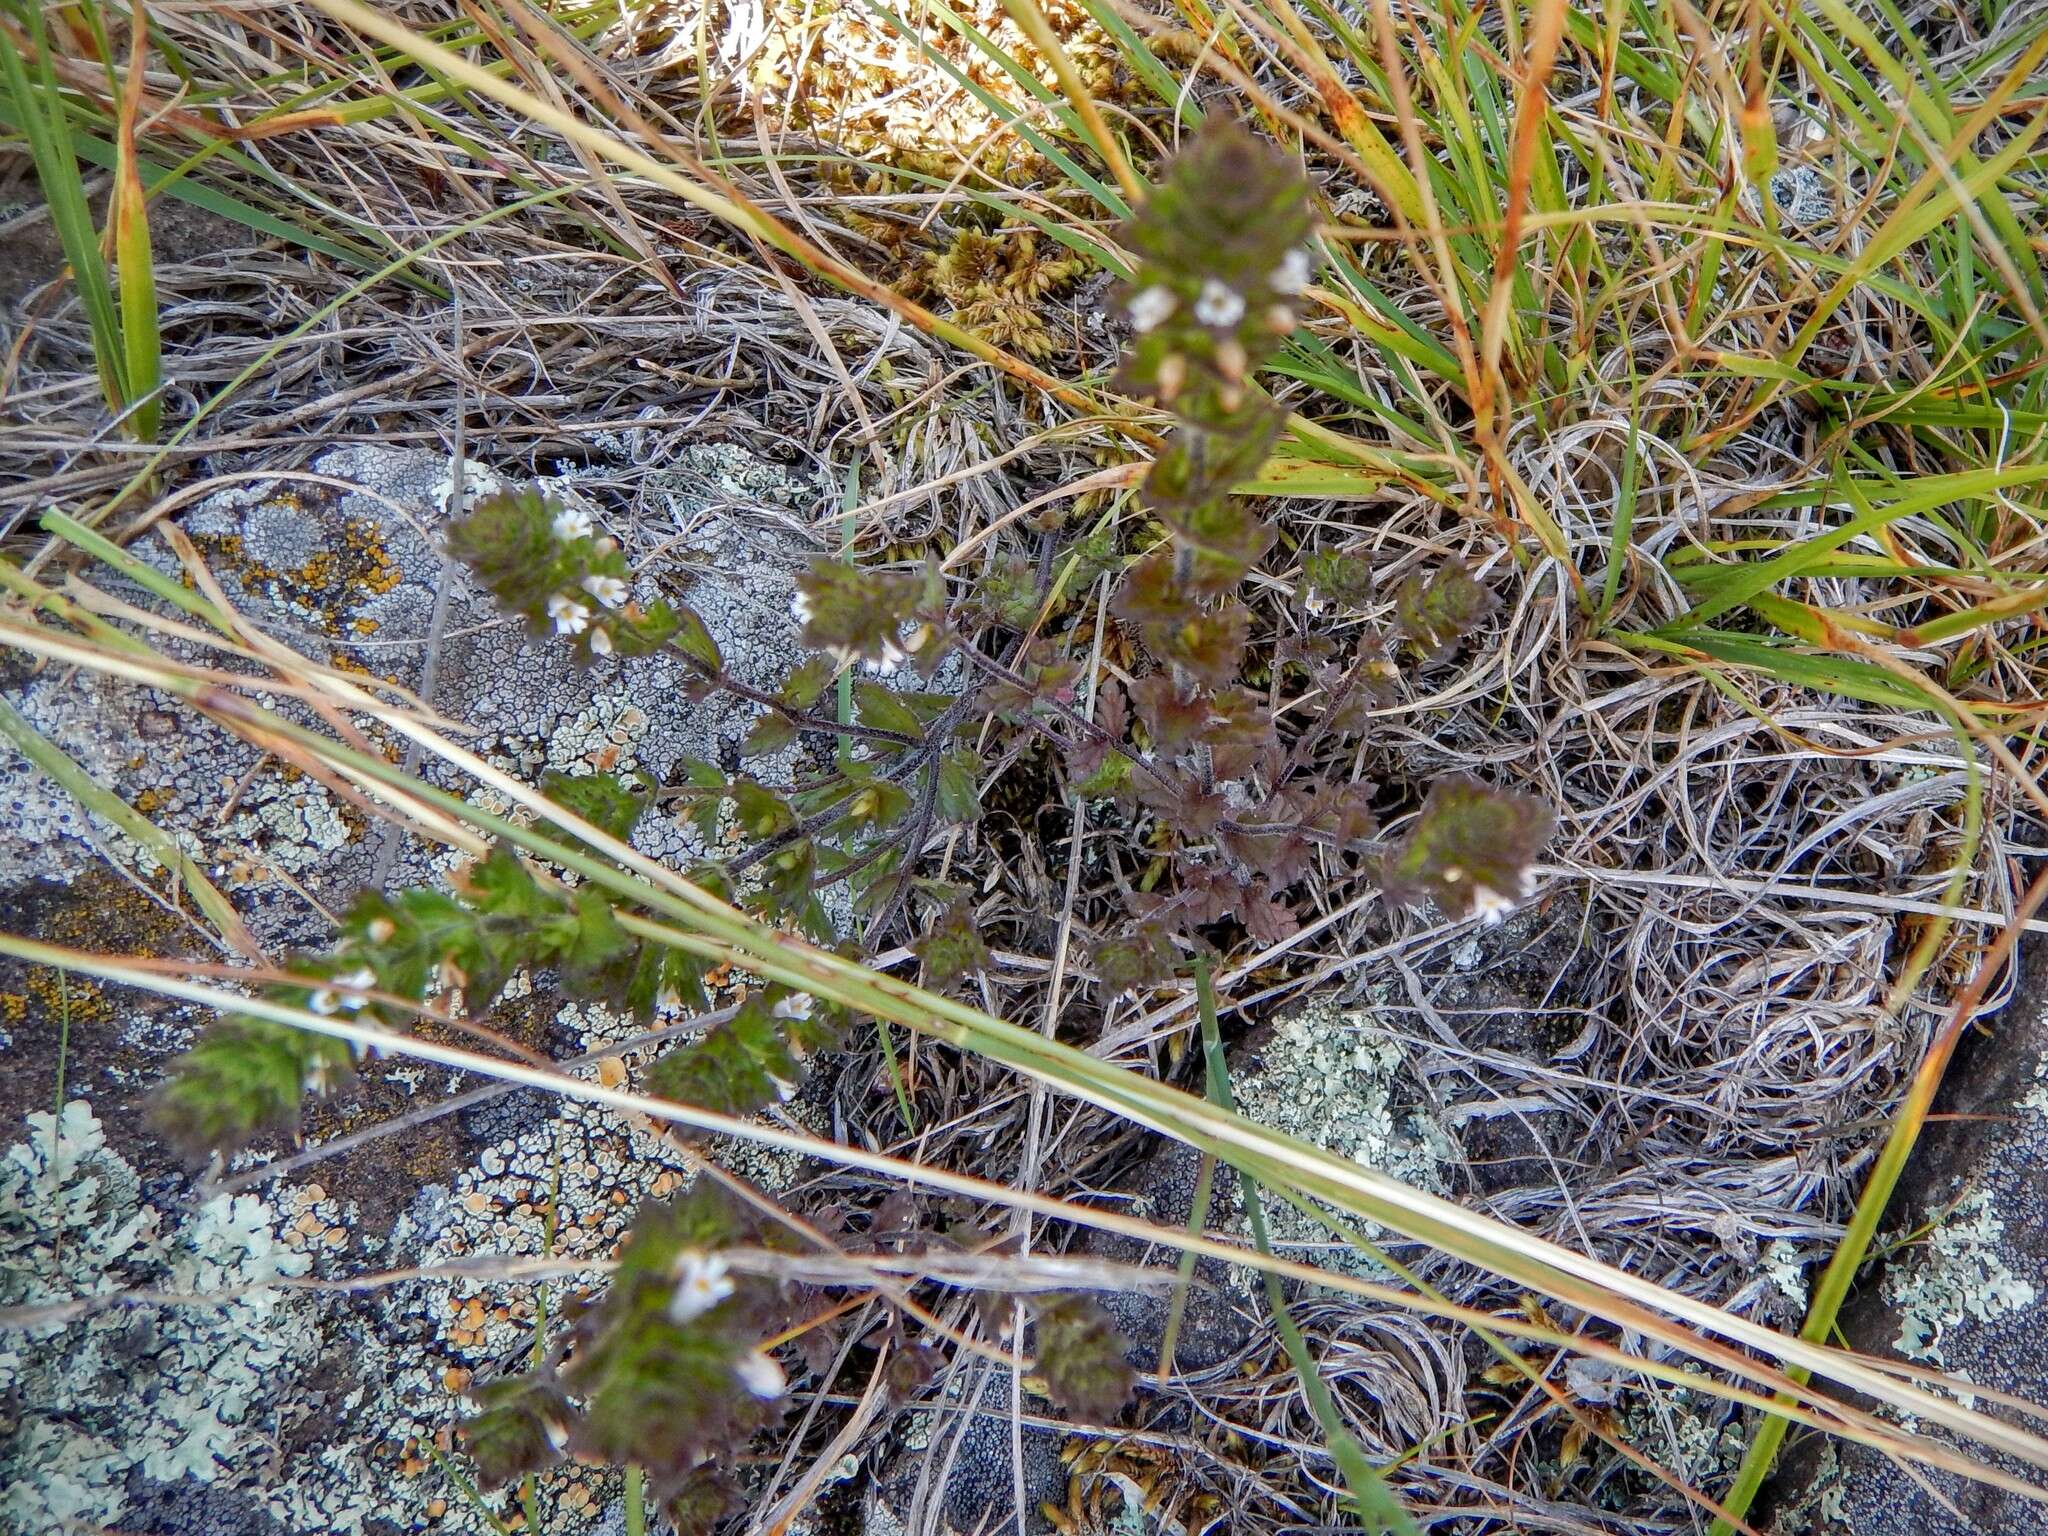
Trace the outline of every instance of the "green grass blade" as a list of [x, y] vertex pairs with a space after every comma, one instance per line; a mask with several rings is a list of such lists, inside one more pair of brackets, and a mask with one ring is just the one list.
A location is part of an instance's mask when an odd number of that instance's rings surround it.
[[124, 363], [124, 394], [133, 411], [128, 424], [132, 436], [144, 441], [154, 440], [161, 422], [161, 341], [147, 197], [139, 172], [135, 122], [139, 114], [147, 34], [138, 5], [133, 47], [120, 108], [117, 166], [110, 208]]
[[119, 321], [108, 273], [91, 216], [78, 161], [70, 152], [62, 100], [47, 50], [47, 40], [40, 9], [31, 6], [31, 41], [37, 52], [34, 80], [6, 30], [0, 28], [0, 73], [13, 116], [26, 138], [53, 228], [58, 237], [88, 322], [103, 390], [110, 406], [118, 412], [128, 404]]
[[[1350, 1492], [1354, 1513], [1372, 1530], [1387, 1536], [1421, 1536], [1419, 1528], [1384, 1477], [1343, 1422], [1287, 1304], [1279, 1278], [1268, 1270], [1262, 1275], [1268, 1305], [1290, 1359]], [[1209, 1099], [1221, 1110], [1236, 1113], [1218, 1026], [1213, 987], [1207, 957], [1196, 956], [1194, 966]], [[1273, 1256], [1258, 1180], [1250, 1171], [1240, 1171], [1241, 1194], [1257, 1250], [1266, 1257]]]

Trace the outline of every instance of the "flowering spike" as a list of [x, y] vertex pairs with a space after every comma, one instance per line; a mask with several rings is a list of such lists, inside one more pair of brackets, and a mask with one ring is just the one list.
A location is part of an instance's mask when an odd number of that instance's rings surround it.
[[[447, 528], [448, 547], [493, 593], [502, 606], [526, 620], [534, 634], [550, 632], [574, 643], [580, 656], [643, 656], [676, 639], [699, 636], [704, 628], [695, 615], [660, 601], [644, 607], [630, 601], [630, 571], [614, 540], [595, 537], [594, 523], [584, 509], [554, 501], [530, 488], [514, 488], [484, 498]], [[708, 665], [716, 671], [715, 646]], [[697, 647], [684, 646], [702, 661]]]
[[1450, 918], [1477, 916], [1496, 922], [1534, 890], [1530, 866], [1550, 834], [1554, 819], [1548, 807], [1531, 797], [1492, 788], [1469, 776], [1455, 775], [1434, 782], [1416, 823], [1382, 862], [1381, 881], [1389, 899], [1412, 904], [1430, 898]]

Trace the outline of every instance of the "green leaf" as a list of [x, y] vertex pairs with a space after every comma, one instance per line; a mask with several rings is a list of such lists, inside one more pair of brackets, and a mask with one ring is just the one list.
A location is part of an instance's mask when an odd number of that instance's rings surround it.
[[1395, 627], [1419, 655], [1434, 659], [1447, 654], [1459, 640], [1472, 633], [1496, 609], [1498, 600], [1457, 560], [1448, 560], [1426, 579], [1419, 572], [1408, 577], [1397, 592], [1395, 603]]
[[538, 884], [509, 843], [501, 841], [494, 844], [486, 858], [471, 864], [461, 875], [458, 882], [463, 892], [479, 910], [494, 916], [521, 918], [538, 918], [554, 912], [558, 905]]
[[668, 946], [646, 943], [638, 953], [624, 996], [627, 1008], [642, 1021], [652, 1020], [660, 1007], [676, 1007], [693, 1013], [709, 1008], [709, 1001], [702, 984], [703, 962], [696, 957]]
[[230, 1015], [211, 1026], [193, 1048], [174, 1060], [168, 1080], [152, 1094], [152, 1121], [182, 1154], [196, 1163], [216, 1152], [228, 1157], [264, 1134], [277, 1133], [296, 1139], [303, 1099], [308, 1090], [323, 1091], [353, 1076], [353, 1059], [345, 1042], [266, 1020]]
[[944, 986], [987, 968], [991, 962], [990, 952], [974, 921], [971, 906], [964, 897], [957, 898], [944, 909], [922, 935], [913, 940], [911, 947], [923, 963], [930, 983]]
[[751, 727], [741, 747], [742, 756], [768, 756], [798, 739], [798, 729], [788, 717], [771, 710], [761, 715]]
[[671, 609], [676, 625], [672, 638], [676, 647], [710, 673], [717, 674], [723, 671], [723, 658], [719, 647], [699, 614], [687, 605], [676, 605]]
[[627, 841], [649, 803], [649, 782], [643, 774], [630, 781], [614, 776], [602, 774], [575, 776], [552, 770], [543, 777], [542, 790], [550, 801], [617, 839]]
[[937, 770], [936, 802], [939, 814], [949, 821], [964, 824], [976, 822], [981, 814], [978, 785], [979, 760], [971, 750], [961, 748], [947, 752], [940, 758]]
[[402, 996], [420, 998], [437, 980], [444, 965], [452, 965], [466, 977], [483, 970], [487, 959], [475, 914], [444, 892], [421, 888], [403, 892], [394, 900], [374, 891], [361, 893], [343, 921], [344, 944], [376, 972], [381, 989]]
[[803, 1058], [837, 1039], [837, 1020], [803, 994], [786, 994], [771, 1001], [758, 993], [749, 997], [730, 1018], [714, 1026], [701, 1039], [668, 1052], [648, 1071], [647, 1089], [660, 1097], [727, 1115], [748, 1115], [789, 1098], [804, 1075]]
[[911, 620], [923, 588], [918, 579], [901, 573], [866, 571], [844, 561], [819, 559], [797, 581], [805, 644], [833, 653], [843, 663], [859, 659], [893, 667], [907, 656], [900, 639]]
[[859, 718], [862, 724], [915, 739], [922, 739], [923, 729], [922, 723], [911, 707], [890, 690], [875, 683], [861, 681], [855, 683], [854, 694]]
[[563, 1391], [548, 1377], [519, 1375], [492, 1382], [473, 1393], [481, 1411], [456, 1425], [484, 1487], [498, 1487], [558, 1462], [574, 1415]]
[[544, 957], [560, 968], [568, 979], [580, 981], [594, 976], [633, 949], [633, 943], [618, 922], [606, 894], [593, 886], [581, 886], [573, 893], [571, 912], [547, 925], [553, 942]]
[[793, 829], [797, 823], [797, 816], [786, 801], [754, 780], [742, 777], [733, 781], [731, 791], [739, 827], [749, 840], [763, 840]]
[[784, 682], [778, 694], [780, 701], [796, 710], [808, 710], [817, 702], [833, 678], [834, 669], [828, 658], [821, 656], [813, 656], [794, 669]]
[[1297, 597], [1307, 611], [1314, 615], [1331, 603], [1349, 611], [1361, 611], [1370, 606], [1375, 591], [1371, 560], [1363, 550], [1318, 550], [1303, 557], [1301, 580], [1297, 588]]
[[1069, 1412], [1091, 1422], [1109, 1422], [1121, 1411], [1135, 1389], [1136, 1376], [1126, 1357], [1127, 1344], [1098, 1303], [1082, 1295], [1053, 1293], [1036, 1300], [1036, 1366], [1048, 1396]]

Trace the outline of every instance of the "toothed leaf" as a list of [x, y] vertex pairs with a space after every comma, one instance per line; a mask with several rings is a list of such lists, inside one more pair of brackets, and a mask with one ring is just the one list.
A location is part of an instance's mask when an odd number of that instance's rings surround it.
[[1426, 579], [1417, 573], [1404, 580], [1395, 600], [1395, 623], [1398, 632], [1420, 656], [1431, 659], [1442, 657], [1460, 640], [1475, 631], [1495, 609], [1498, 599], [1459, 562], [1451, 559]]
[[565, 1394], [550, 1380], [520, 1375], [491, 1383], [474, 1394], [480, 1412], [459, 1422], [457, 1427], [484, 1488], [498, 1487], [552, 1465], [561, 1458], [573, 1414]]

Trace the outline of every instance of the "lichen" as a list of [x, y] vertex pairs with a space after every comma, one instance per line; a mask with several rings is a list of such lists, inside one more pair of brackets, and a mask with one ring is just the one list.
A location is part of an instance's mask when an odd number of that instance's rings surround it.
[[1943, 1342], [1949, 1331], [1969, 1318], [1986, 1323], [2034, 1303], [2039, 1294], [2034, 1284], [2011, 1271], [2000, 1252], [2006, 1224], [1994, 1209], [1990, 1191], [1977, 1189], [1966, 1196], [1934, 1225], [1909, 1259], [1892, 1264], [1886, 1271], [1882, 1292], [1898, 1313], [1899, 1331], [1892, 1345], [1908, 1358], [1945, 1366]]
[[[1444, 1192], [1444, 1166], [1456, 1157], [1455, 1147], [1427, 1115], [1403, 1107], [1400, 1081], [1405, 1059], [1399, 1044], [1372, 1031], [1366, 1014], [1317, 1001], [1279, 1020], [1258, 1056], [1258, 1070], [1234, 1085], [1239, 1108], [1247, 1117], [1432, 1193]], [[1307, 1262], [1346, 1273], [1377, 1274], [1381, 1267], [1367, 1255], [1335, 1240], [1329, 1230], [1292, 1207], [1270, 1198], [1264, 1204], [1274, 1243]], [[1369, 1239], [1384, 1231], [1372, 1223], [1355, 1223]]]
[[[1665, 1386], [1652, 1391], [1628, 1394], [1616, 1418], [1625, 1442], [1651, 1451], [1666, 1469], [1694, 1488], [1721, 1485], [1740, 1463], [1747, 1447], [1741, 1416], [1726, 1400], [1703, 1387]], [[1681, 1366], [1689, 1374], [1704, 1377], [1704, 1372], [1694, 1364]]]
[[276, 1240], [268, 1207], [254, 1195], [222, 1196], [179, 1218], [145, 1204], [135, 1169], [106, 1144], [102, 1126], [85, 1100], [72, 1100], [61, 1112], [29, 1115], [27, 1140], [11, 1148], [0, 1168], [0, 1303], [33, 1306], [145, 1287], [196, 1299], [138, 1314], [116, 1307], [10, 1334], [0, 1346], [0, 1389], [23, 1403], [24, 1431], [0, 1458], [0, 1513], [16, 1530], [53, 1530], [74, 1519], [118, 1525], [127, 1506], [131, 1472], [167, 1483], [190, 1477], [203, 1483], [255, 1473], [289, 1408], [288, 1384], [319, 1350], [312, 1305], [263, 1282], [305, 1272], [307, 1260]]

